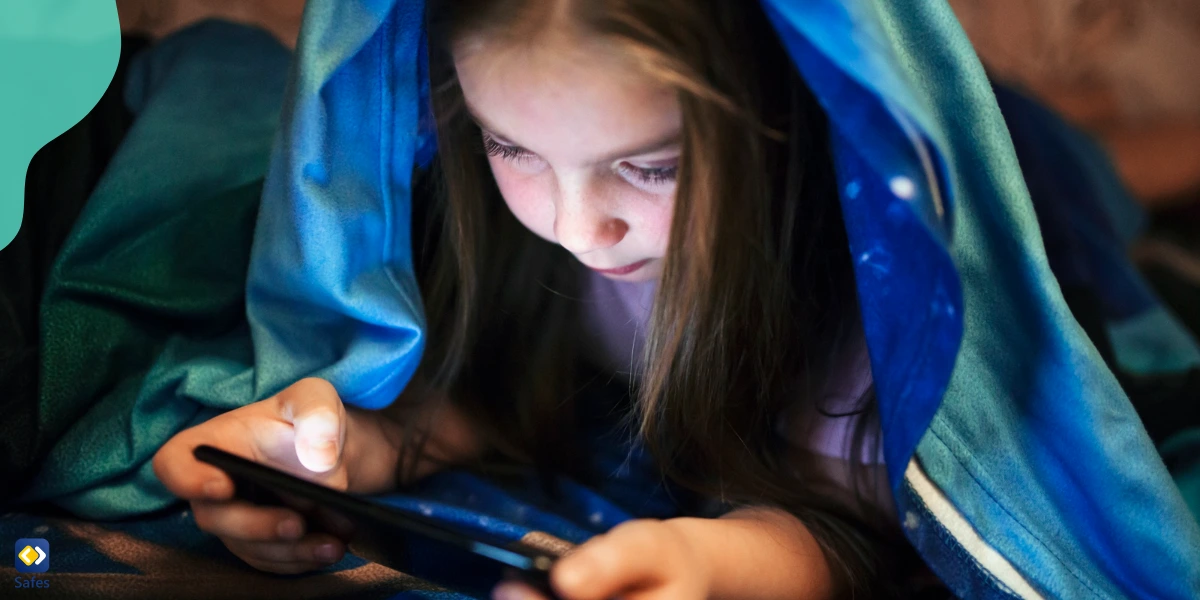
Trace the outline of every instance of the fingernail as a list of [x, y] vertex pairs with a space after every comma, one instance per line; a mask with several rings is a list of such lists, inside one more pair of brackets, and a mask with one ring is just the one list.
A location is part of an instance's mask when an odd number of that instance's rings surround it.
[[302, 442], [302, 451], [298, 452], [298, 457], [303, 465], [310, 470], [320, 472], [326, 471], [334, 466], [337, 460], [337, 442], [333, 440], [314, 440], [310, 439]]
[[336, 414], [326, 411], [315, 414], [311, 414], [306, 417], [300, 422], [296, 423], [298, 429], [302, 431], [304, 435], [319, 439], [320, 438], [335, 438], [339, 436], [339, 420]]
[[337, 441], [333, 439], [323, 439], [310, 442], [310, 448], [324, 457], [332, 459], [336, 456]]
[[317, 560], [324, 562], [334, 562], [340, 557], [337, 549], [334, 544], [323, 544], [316, 547], [314, 554]]
[[298, 539], [302, 534], [302, 527], [300, 522], [295, 519], [286, 519], [278, 524], [277, 530], [280, 537], [287, 540], [291, 540]]

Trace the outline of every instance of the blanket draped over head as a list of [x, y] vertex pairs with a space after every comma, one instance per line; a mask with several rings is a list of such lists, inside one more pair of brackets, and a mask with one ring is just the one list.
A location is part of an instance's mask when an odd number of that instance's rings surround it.
[[[955, 594], [967, 597], [1200, 598], [1200, 527], [1172, 476], [1117, 379], [1068, 309], [1059, 286], [1082, 284], [1096, 290], [1120, 368], [1139, 373], [1168, 372], [1200, 365], [1200, 352], [1123, 257], [1141, 216], [1092, 142], [1022, 96], [993, 87], [945, 0], [761, 0], [796, 66], [828, 113], [837, 174], [878, 400], [889, 480], [904, 533]], [[349, 404], [376, 409], [392, 402], [413, 375], [426, 341], [426, 326], [413, 268], [411, 213], [413, 173], [437, 152], [428, 119], [423, 3], [419, 0], [310, 0], [294, 58], [260, 32], [210, 22], [171, 37], [143, 56], [125, 93], [138, 118], [56, 262], [43, 304], [45, 348], [41, 404], [43, 427], [59, 440], [25, 499], [49, 500], [87, 517], [110, 518], [148, 512], [173, 501], [151, 471], [150, 458], [169, 437], [218, 413], [267, 397], [305, 376], [326, 377]], [[615, 473], [605, 488], [570, 487], [552, 508], [536, 493], [501, 488], [468, 474], [448, 472], [387, 501], [514, 540], [539, 530], [576, 543], [631, 516], [669, 517], [670, 503], [650, 500], [622, 451], [596, 447], [596, 461]], [[225, 26], [222, 44], [186, 43]], [[1199, 446], [1194, 437], [1173, 444], [1191, 450], [1193, 476]]]

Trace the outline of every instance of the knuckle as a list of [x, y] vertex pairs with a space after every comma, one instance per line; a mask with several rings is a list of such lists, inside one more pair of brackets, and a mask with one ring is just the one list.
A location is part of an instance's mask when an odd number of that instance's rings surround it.
[[260, 513], [251, 509], [246, 509], [237, 520], [238, 536], [249, 541], [262, 541], [273, 540], [277, 538], [277, 531], [280, 520], [279, 516], [270, 512]]
[[156, 451], [152, 458], [151, 465], [156, 478], [174, 492], [178, 491], [173, 489], [175, 482], [173, 477], [174, 473], [174, 460], [180, 441], [178, 436], [174, 436], [167, 441], [163, 446]]
[[607, 534], [599, 539], [589, 558], [599, 567], [607, 571], [626, 568], [643, 557], [665, 565], [674, 561], [673, 552], [673, 533], [667, 525], [660, 521], [652, 520], [640, 520], [625, 523], [614, 528]]
[[265, 515], [257, 518], [245, 519], [240, 528], [242, 536], [247, 539], [254, 540], [266, 540], [277, 538], [275, 531], [277, 527], [278, 519], [273, 515]]
[[152, 458], [151, 465], [156, 478], [161, 482], [166, 483], [165, 477], [166, 473], [166, 460], [164, 457], [164, 452], [171, 443], [169, 440], [165, 445], [156, 452]]
[[293, 387], [295, 391], [327, 398], [340, 399], [333, 385], [327, 380], [315, 377], [308, 377], [298, 381]]
[[596, 572], [606, 574], [605, 577], [619, 569], [622, 552], [619, 543], [619, 538], [615, 538], [605, 535], [593, 539], [576, 550], [566, 557], [574, 563], [590, 565], [589, 568]]
[[637, 520], [624, 523], [614, 528], [611, 534], [613, 538], [619, 538], [622, 545], [651, 550], [660, 545], [665, 527], [660, 521], [648, 520]]

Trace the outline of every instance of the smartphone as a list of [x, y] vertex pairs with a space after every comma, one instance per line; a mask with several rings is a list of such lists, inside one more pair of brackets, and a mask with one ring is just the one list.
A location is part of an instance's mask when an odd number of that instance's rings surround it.
[[234, 481], [235, 497], [255, 504], [290, 507], [305, 516], [307, 531], [321, 531], [343, 539], [352, 554], [408, 574], [413, 562], [410, 549], [415, 541], [425, 548], [456, 549], [484, 559], [537, 589], [549, 598], [553, 598], [548, 582], [548, 574], [557, 557], [526, 545], [485, 538], [481, 533], [457, 529], [447, 524], [393, 508], [367, 498], [335, 490], [207, 445], [200, 445], [193, 451], [195, 458], [223, 470]]

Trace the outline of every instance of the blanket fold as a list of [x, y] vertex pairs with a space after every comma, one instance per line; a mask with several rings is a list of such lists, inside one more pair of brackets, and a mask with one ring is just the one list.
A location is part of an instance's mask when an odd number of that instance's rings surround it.
[[[1200, 594], [1200, 529], [1117, 380], [1062, 298], [1062, 282], [1079, 283], [1098, 293], [1118, 364], [1144, 374], [1200, 365], [1198, 347], [1122, 258], [1136, 208], [1092, 143], [1031, 102], [992, 87], [945, 0], [762, 0], [762, 4], [798, 68], [830, 116], [832, 143], [879, 405], [889, 478], [908, 537], [954, 593], [976, 597], [1195, 597]], [[420, 0], [310, 0], [294, 59], [264, 34], [213, 22], [179, 33], [146, 55], [141, 83], [129, 89], [140, 116], [59, 258], [43, 308], [46, 339], [43, 415], [62, 424], [73, 421], [27, 497], [50, 500], [88, 517], [107, 518], [153, 510], [171, 501], [149, 471], [149, 456], [175, 432], [224, 410], [263, 398], [306, 375], [327, 377], [349, 403], [373, 409], [390, 403], [410, 378], [424, 345], [424, 317], [411, 268], [411, 176], [436, 150], [424, 114], [428, 91]], [[426, 504], [444, 519], [469, 517], [483, 528], [514, 524], [493, 514], [503, 504], [436, 504], [488, 488], [481, 479], [445, 479], [393, 501]], [[593, 528], [578, 510], [565, 520], [589, 534], [630, 516], [672, 514], [668, 502], [613, 512]], [[601, 488], [567, 502], [577, 507], [609, 498]]]

